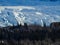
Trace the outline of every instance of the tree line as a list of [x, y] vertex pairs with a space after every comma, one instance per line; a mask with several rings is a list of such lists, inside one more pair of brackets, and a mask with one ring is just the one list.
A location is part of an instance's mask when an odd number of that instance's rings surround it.
[[57, 40], [55, 39], [60, 39], [60, 22], [53, 22], [55, 23], [51, 23], [49, 27], [45, 25], [46, 26], [42, 27], [39, 25], [30, 25], [28, 26], [25, 22], [25, 25], [24, 26], [20, 25], [15, 26], [11, 26], [0, 28], [0, 40], [12, 40], [13, 39], [17, 41], [26, 39], [33, 40], [33, 41], [36, 40], [38, 41], [39, 39], [41, 41], [46, 39], [50, 39], [54, 42]]

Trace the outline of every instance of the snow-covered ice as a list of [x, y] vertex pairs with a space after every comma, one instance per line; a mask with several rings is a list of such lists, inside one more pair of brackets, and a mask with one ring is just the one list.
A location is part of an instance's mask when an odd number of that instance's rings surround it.
[[23, 25], [25, 24], [23, 23], [31, 24], [35, 24], [39, 25], [44, 26], [44, 22], [48, 27], [50, 24], [50, 23], [55, 22], [60, 22], [60, 6], [16, 6], [18, 7], [14, 6], [0, 6], [0, 27], [10, 26], [17, 25], [17, 23]]

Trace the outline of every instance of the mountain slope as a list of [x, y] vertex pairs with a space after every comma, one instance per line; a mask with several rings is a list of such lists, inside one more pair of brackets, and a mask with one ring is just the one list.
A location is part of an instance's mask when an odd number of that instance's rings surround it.
[[57, 7], [51, 6], [53, 7], [49, 6], [51, 7], [47, 6], [40, 6], [42, 7], [34, 6], [36, 7], [32, 6], [34, 7], [30, 6], [21, 6], [13, 7], [15, 6], [11, 7], [7, 6], [8, 7], [3, 6], [5, 7], [0, 7], [0, 25], [1, 27], [10, 26], [17, 25], [17, 23], [23, 25], [25, 24], [23, 23], [27, 23], [28, 25], [31, 24], [35, 24], [39, 25], [44, 26], [44, 22], [48, 27], [50, 24], [50, 23], [55, 22], [60, 22], [60, 12], [59, 14], [60, 10], [59, 12], [60, 9], [58, 5]]

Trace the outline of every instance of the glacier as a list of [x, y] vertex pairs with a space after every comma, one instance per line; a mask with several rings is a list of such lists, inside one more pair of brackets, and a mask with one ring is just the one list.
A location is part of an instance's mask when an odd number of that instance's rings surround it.
[[0, 27], [12, 26], [15, 25], [16, 27], [17, 24], [21, 24], [23, 27], [24, 23], [27, 23], [28, 25], [33, 24], [44, 26], [44, 22], [48, 27], [52, 22], [60, 22], [60, 6], [16, 6], [18, 7], [14, 6], [0, 6]]

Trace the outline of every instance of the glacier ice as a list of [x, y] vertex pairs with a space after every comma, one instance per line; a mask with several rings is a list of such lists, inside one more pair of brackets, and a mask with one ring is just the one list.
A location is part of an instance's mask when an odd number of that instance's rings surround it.
[[0, 8], [1, 8], [0, 11], [0, 27], [4, 27], [9, 26], [17, 25], [17, 23], [23, 25], [25, 24], [23, 23], [27, 23], [28, 25], [31, 24], [35, 24], [39, 25], [44, 26], [44, 22], [48, 27], [50, 24], [50, 23], [55, 22], [60, 22], [60, 13], [59, 12], [60, 8], [57, 6], [58, 7], [54, 6], [49, 7], [51, 6], [44, 6], [38, 7], [34, 6], [28, 7], [30, 6], [20, 6], [16, 7], [12, 6], [13, 7], [6, 6], [8, 7], [4, 6], [6, 7], [3, 6], [1, 7]]

